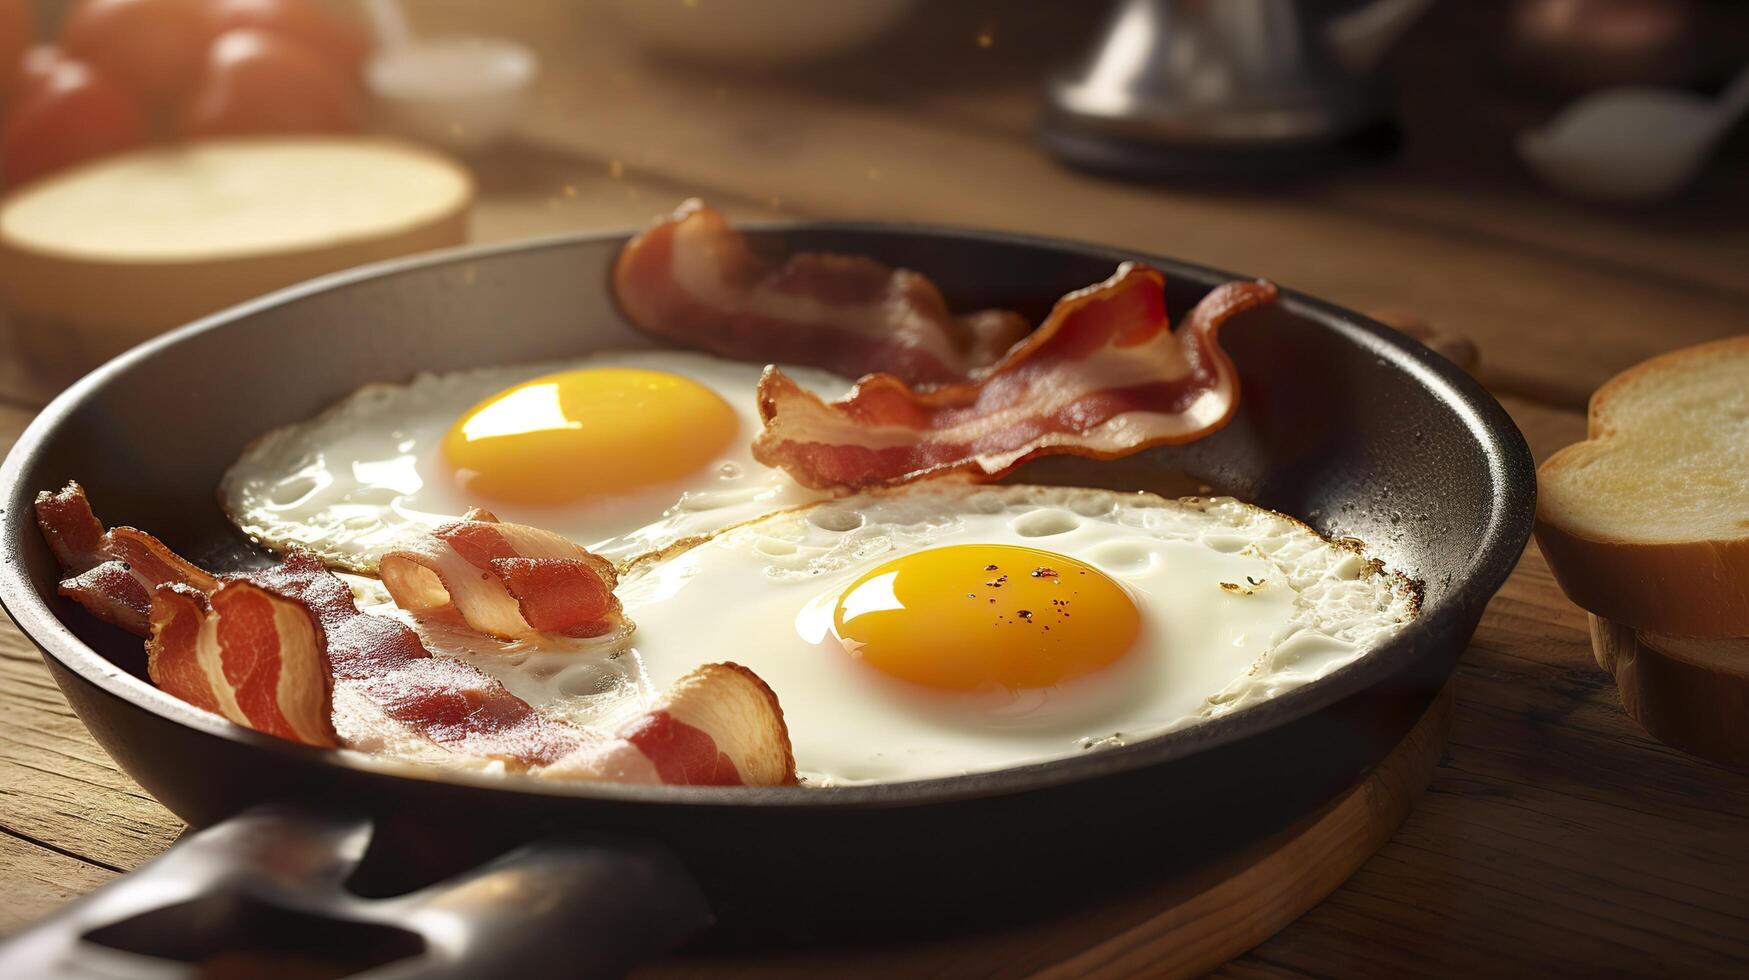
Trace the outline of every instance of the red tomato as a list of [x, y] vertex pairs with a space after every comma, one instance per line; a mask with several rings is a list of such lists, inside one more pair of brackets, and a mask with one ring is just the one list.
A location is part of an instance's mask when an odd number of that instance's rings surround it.
[[250, 28], [264, 30], [300, 42], [328, 57], [351, 78], [358, 78], [372, 47], [370, 40], [357, 25], [330, 14], [318, 0], [210, 0], [208, 19], [215, 34], [234, 29]]
[[121, 86], [93, 66], [64, 59], [52, 66], [45, 78], [19, 100], [0, 135], [0, 171], [8, 185], [15, 186], [73, 164], [144, 145], [150, 140], [150, 125], [144, 108]]
[[73, 57], [90, 62], [133, 91], [150, 105], [166, 106], [180, 99], [192, 85], [211, 34], [201, 6], [194, 0], [82, 0], [69, 12], [61, 36], [61, 46]]
[[[0, 0], [0, 88], [9, 88], [11, 66], [16, 65], [35, 40], [35, 26], [30, 3], [25, 0]], [[1, 94], [11, 95], [9, 90]]]
[[178, 132], [185, 137], [276, 133], [353, 132], [361, 126], [361, 112], [357, 90], [333, 63], [305, 45], [267, 32], [252, 30], [234, 30], [219, 37], [212, 46], [198, 91], [184, 112]]

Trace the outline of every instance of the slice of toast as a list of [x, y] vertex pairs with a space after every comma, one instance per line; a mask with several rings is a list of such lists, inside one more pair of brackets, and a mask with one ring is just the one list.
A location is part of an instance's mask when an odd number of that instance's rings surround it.
[[1540, 467], [1536, 537], [1560, 585], [1574, 602], [1600, 617], [1643, 631], [1701, 637], [1749, 637], [1749, 335], [1685, 349], [1644, 362], [1607, 382], [1590, 399], [1588, 440], [1562, 449]]
[[1741, 769], [1749, 769], [1749, 638], [1697, 638], [1642, 632], [1594, 615], [1589, 617], [1594, 652], [1599, 663], [1615, 676], [1624, 709], [1653, 737], [1683, 751]]

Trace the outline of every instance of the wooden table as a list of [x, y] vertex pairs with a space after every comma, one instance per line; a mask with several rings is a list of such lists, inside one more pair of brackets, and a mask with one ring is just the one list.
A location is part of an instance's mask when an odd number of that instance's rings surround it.
[[[1407, 308], [1480, 344], [1483, 378], [1520, 424], [1539, 459], [1582, 434], [1584, 396], [1610, 374], [1658, 351], [1749, 330], [1749, 166], [1742, 139], [1684, 205], [1643, 213], [1592, 210], [1550, 198], [1512, 166], [1505, 137], [1540, 112], [1446, 39], [1488, 29], [1478, 4], [1439, 7], [1393, 57], [1407, 142], [1399, 157], [1273, 188], [1137, 186], [1067, 172], [1036, 153], [1028, 135], [1040, 64], [1087, 32], [1048, 8], [972, 2], [941, 6], [892, 41], [826, 69], [783, 74], [712, 71], [638, 57], [615, 31], [560, 3], [495, 4], [493, 29], [527, 36], [544, 50], [547, 72], [520, 143], [480, 161], [479, 240], [641, 224], [687, 195], [701, 194], [738, 216], [862, 217], [981, 225], [1097, 240], [1257, 274], [1358, 309]], [[1743, 975], [1749, 968], [1749, 779], [1652, 742], [1620, 710], [1611, 681], [1592, 661], [1582, 613], [1560, 595], [1534, 545], [1490, 608], [1456, 675], [1454, 722], [1444, 758], [1408, 820], [1360, 871], [1308, 914], [1217, 973], [1229, 977], [1553, 974]], [[175, 841], [183, 825], [117, 770], [72, 715], [27, 641], [0, 627], [0, 931], [9, 930], [149, 859]], [[1056, 967], [1114, 975], [1153, 971], [1115, 954], [1135, 910], [1103, 910], [1066, 895], [1061, 928], [902, 951], [906, 972], [997, 977]], [[9, 336], [0, 351], [0, 435], [8, 445], [69, 370], [27, 362]], [[469, 16], [460, 0], [422, 0], [428, 26]], [[815, 957], [764, 962], [782, 973], [844, 967]], [[683, 960], [664, 973], [709, 972]]]

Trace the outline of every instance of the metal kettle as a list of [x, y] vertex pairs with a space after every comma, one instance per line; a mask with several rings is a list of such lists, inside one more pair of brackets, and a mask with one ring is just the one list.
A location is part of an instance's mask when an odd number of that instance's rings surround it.
[[1049, 149], [1070, 162], [1099, 169], [1146, 171], [1290, 167], [1336, 147], [1342, 140], [1385, 118], [1366, 75], [1390, 44], [1431, 4], [1432, 0], [1375, 0], [1362, 4], [1337, 0], [1122, 0], [1085, 63], [1052, 83], [1039, 135]]

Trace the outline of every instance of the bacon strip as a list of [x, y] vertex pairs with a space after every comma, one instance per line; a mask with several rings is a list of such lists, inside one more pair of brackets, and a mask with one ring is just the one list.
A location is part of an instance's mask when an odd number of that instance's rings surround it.
[[266, 733], [314, 745], [336, 745], [329, 714], [329, 684], [321, 633], [302, 606], [238, 581], [223, 582], [176, 555], [158, 539], [130, 527], [102, 529], [81, 486], [71, 482], [56, 493], [41, 492], [35, 504], [40, 527], [68, 577], [60, 584], [60, 593], [81, 603], [99, 619], [148, 638], [148, 675], [162, 689], [190, 703]]
[[178, 556], [159, 540], [132, 527], [117, 527], [106, 531], [93, 513], [82, 488], [74, 481], [57, 492], [40, 491], [34, 503], [39, 526], [67, 577], [60, 584], [59, 593], [81, 604], [98, 619], [139, 635], [146, 635], [153, 591], [161, 584], [179, 583], [209, 594], [219, 584], [214, 577]]
[[163, 583], [154, 592], [149, 618], [151, 631], [147, 644], [149, 676], [160, 688], [192, 704], [264, 733], [320, 747], [339, 744], [330, 718], [331, 689], [321, 630], [304, 606], [241, 580], [223, 582], [209, 595], [181, 583]]
[[[149, 677], [161, 689], [199, 708], [217, 714], [226, 714], [215, 688], [208, 662], [203, 661], [201, 646], [202, 635], [210, 606], [207, 594], [184, 585], [165, 584], [152, 600], [147, 648]], [[248, 719], [235, 712], [227, 717], [248, 726]]]
[[694, 199], [631, 240], [620, 253], [614, 269], [614, 293], [623, 312], [637, 327], [688, 345], [734, 359], [809, 365], [854, 378], [878, 370], [918, 385], [961, 381], [994, 361], [1029, 331], [1029, 324], [1016, 313], [990, 309], [955, 318], [938, 289], [922, 275], [862, 257], [815, 253], [797, 254], [775, 267], [752, 254], [745, 236], [731, 228], [722, 214]]
[[919, 392], [891, 374], [866, 377], [845, 398], [829, 404], [769, 366], [758, 388], [764, 428], [752, 446], [757, 460], [786, 470], [800, 484], [819, 489], [857, 490], [958, 473], [980, 480], [996, 479], [1030, 458], [1058, 453], [1113, 459], [1155, 445], [1192, 441], [1224, 426], [1237, 404], [1238, 380], [1231, 361], [1217, 344], [1218, 330], [1230, 317], [1273, 301], [1278, 291], [1268, 282], [1230, 282], [1217, 287], [1196, 306], [1176, 333], [1168, 327], [1160, 272], [1139, 263], [1124, 263], [1109, 280], [1063, 297], [1041, 327], [978, 380]]
[[614, 588], [617, 578], [612, 564], [555, 533], [523, 525], [499, 523], [492, 513], [476, 509], [463, 518], [411, 539], [407, 545], [382, 557], [378, 567], [383, 582], [400, 607], [417, 616], [458, 615], [470, 628], [505, 640], [547, 631], [577, 637], [602, 636], [625, 627]]
[[513, 770], [553, 763], [587, 742], [585, 733], [548, 720], [485, 673], [463, 662], [432, 656], [409, 626], [395, 620], [359, 612], [349, 587], [311, 555], [294, 551], [277, 567], [239, 577], [276, 595], [294, 597], [316, 618], [326, 639], [328, 665], [335, 682], [353, 683], [392, 720], [412, 728], [443, 747], [465, 755], [500, 760]]
[[[461, 755], [500, 760], [509, 768], [552, 778], [611, 779], [624, 777], [680, 785], [781, 785], [796, 781], [788, 736], [775, 695], [751, 672], [734, 665], [708, 665], [682, 679], [649, 711], [610, 736], [548, 720], [494, 679], [464, 662], [432, 656], [412, 629], [397, 620], [361, 613], [347, 584], [307, 553], [291, 552], [277, 568], [217, 578], [181, 559], [156, 539], [127, 527], [105, 531], [76, 482], [38, 498], [39, 526], [64, 567], [80, 585], [62, 590], [108, 621], [114, 610], [135, 611], [139, 595], [149, 595], [137, 633], [148, 634], [148, 674], [159, 687], [197, 707], [269, 734], [314, 745], [335, 746], [331, 692], [337, 682], [355, 686], [390, 719]], [[513, 562], [512, 578], [545, 579], [547, 558], [483, 559]], [[486, 515], [474, 522], [503, 529]], [[576, 575], [567, 558], [563, 576]]]
[[552, 777], [686, 785], [792, 785], [796, 782], [795, 765], [783, 716], [775, 695], [752, 671], [735, 663], [706, 664], [677, 681], [651, 710], [623, 726], [613, 738], [597, 741], [540, 773]]

